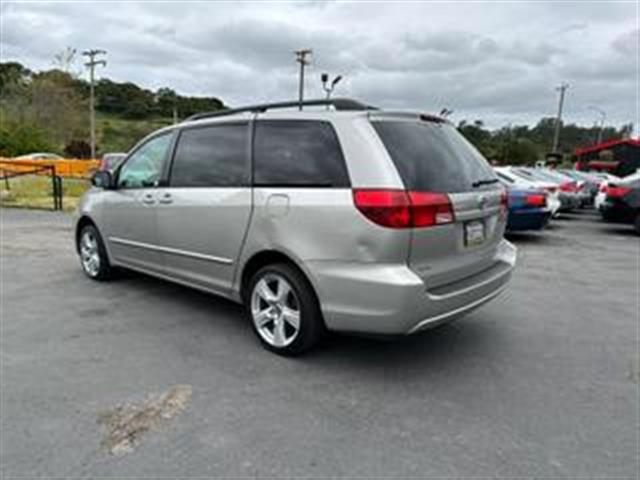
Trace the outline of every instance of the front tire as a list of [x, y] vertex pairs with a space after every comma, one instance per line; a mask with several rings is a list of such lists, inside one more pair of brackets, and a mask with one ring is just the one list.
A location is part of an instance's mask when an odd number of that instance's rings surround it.
[[82, 229], [78, 238], [78, 251], [82, 268], [85, 274], [93, 280], [101, 281], [109, 279], [112, 275], [112, 271], [103, 241], [99, 233], [94, 225], [85, 225]]
[[280, 355], [293, 356], [300, 354], [315, 346], [322, 337], [325, 329], [318, 301], [311, 285], [304, 275], [295, 268], [287, 264], [274, 264], [263, 267], [254, 275], [249, 283], [246, 301], [254, 332], [265, 348]]

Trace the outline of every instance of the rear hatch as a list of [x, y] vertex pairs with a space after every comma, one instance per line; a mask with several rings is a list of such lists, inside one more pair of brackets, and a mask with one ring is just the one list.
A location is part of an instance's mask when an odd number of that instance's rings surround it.
[[445, 195], [449, 202], [453, 215], [436, 225], [413, 228], [408, 264], [425, 282], [428, 289], [451, 284], [495, 267], [497, 249], [502, 239], [506, 222], [506, 193], [485, 158], [449, 123], [433, 117], [397, 118], [382, 118], [378, 120], [373, 117], [372, 123], [395, 165], [408, 192], [425, 192]]

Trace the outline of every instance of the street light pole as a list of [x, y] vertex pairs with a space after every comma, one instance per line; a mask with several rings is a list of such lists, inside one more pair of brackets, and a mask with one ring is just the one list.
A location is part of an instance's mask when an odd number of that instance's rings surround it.
[[[322, 87], [326, 94], [326, 100], [330, 100], [331, 95], [336, 85], [340, 82], [343, 77], [340, 75], [336, 76], [328, 86], [327, 84], [329, 80], [329, 75], [326, 73], [322, 73], [321, 76]], [[326, 109], [329, 110], [329, 106], [327, 103]]]
[[557, 153], [558, 146], [559, 142], [561, 122], [565, 93], [569, 87], [569, 83], [562, 83], [556, 88], [560, 93], [558, 110], [556, 122], [552, 149], [552, 153]]
[[[606, 112], [602, 109], [598, 107], [594, 106], [590, 106], [586, 108], [594, 111], [600, 115], [600, 125], [597, 132], [597, 136], [596, 145], [601, 143], [602, 141], [602, 136], [605, 122], [606, 118]], [[596, 124], [597, 126], [597, 121]]]
[[300, 63], [299, 76], [299, 110], [302, 110], [302, 104], [304, 97], [304, 72], [305, 66], [309, 65], [309, 61], [305, 58], [313, 53], [311, 49], [302, 49], [294, 52], [296, 56], [296, 62]]
[[100, 65], [102, 66], [106, 66], [106, 60], [96, 60], [96, 56], [106, 54], [106, 51], [97, 49], [92, 49], [81, 53], [89, 59], [85, 66], [89, 68], [90, 78], [90, 135], [91, 157], [93, 160], [96, 155], [96, 145], [95, 122], [95, 94], [94, 90], [95, 76], [95, 67]]

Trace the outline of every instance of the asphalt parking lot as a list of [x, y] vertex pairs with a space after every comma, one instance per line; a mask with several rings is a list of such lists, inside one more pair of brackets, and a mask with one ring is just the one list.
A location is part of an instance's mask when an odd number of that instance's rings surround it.
[[[239, 307], [224, 300], [133, 273], [109, 283], [93, 283], [83, 276], [74, 252], [70, 217], [58, 213], [1, 209], [1, 431], [2, 477], [269, 476], [518, 476], [636, 477], [638, 470], [640, 359], [638, 355], [638, 307], [640, 240], [629, 227], [606, 225], [590, 210], [568, 215], [543, 232], [512, 238], [519, 248], [519, 263], [512, 284], [503, 296], [458, 322], [396, 343], [335, 336], [320, 350], [298, 359], [280, 358], [261, 349]], [[192, 389], [183, 412], [141, 433], [132, 451], [112, 456], [102, 444], [107, 429], [97, 421], [103, 413], [120, 405], [142, 403], [150, 394], [163, 392], [178, 384]]]

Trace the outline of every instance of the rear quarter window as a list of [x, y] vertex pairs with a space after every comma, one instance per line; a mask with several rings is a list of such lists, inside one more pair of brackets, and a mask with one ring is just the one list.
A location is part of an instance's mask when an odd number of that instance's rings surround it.
[[349, 179], [340, 145], [333, 127], [329, 122], [306, 120], [297, 121], [273, 120], [257, 120], [254, 143], [254, 186], [313, 187], [341, 188], [350, 187]]
[[495, 174], [483, 156], [450, 124], [424, 121], [395, 121], [386, 120], [371, 122], [382, 141], [395, 165], [406, 187], [410, 190], [449, 193], [468, 191], [472, 189], [472, 184], [477, 181], [495, 179]]

